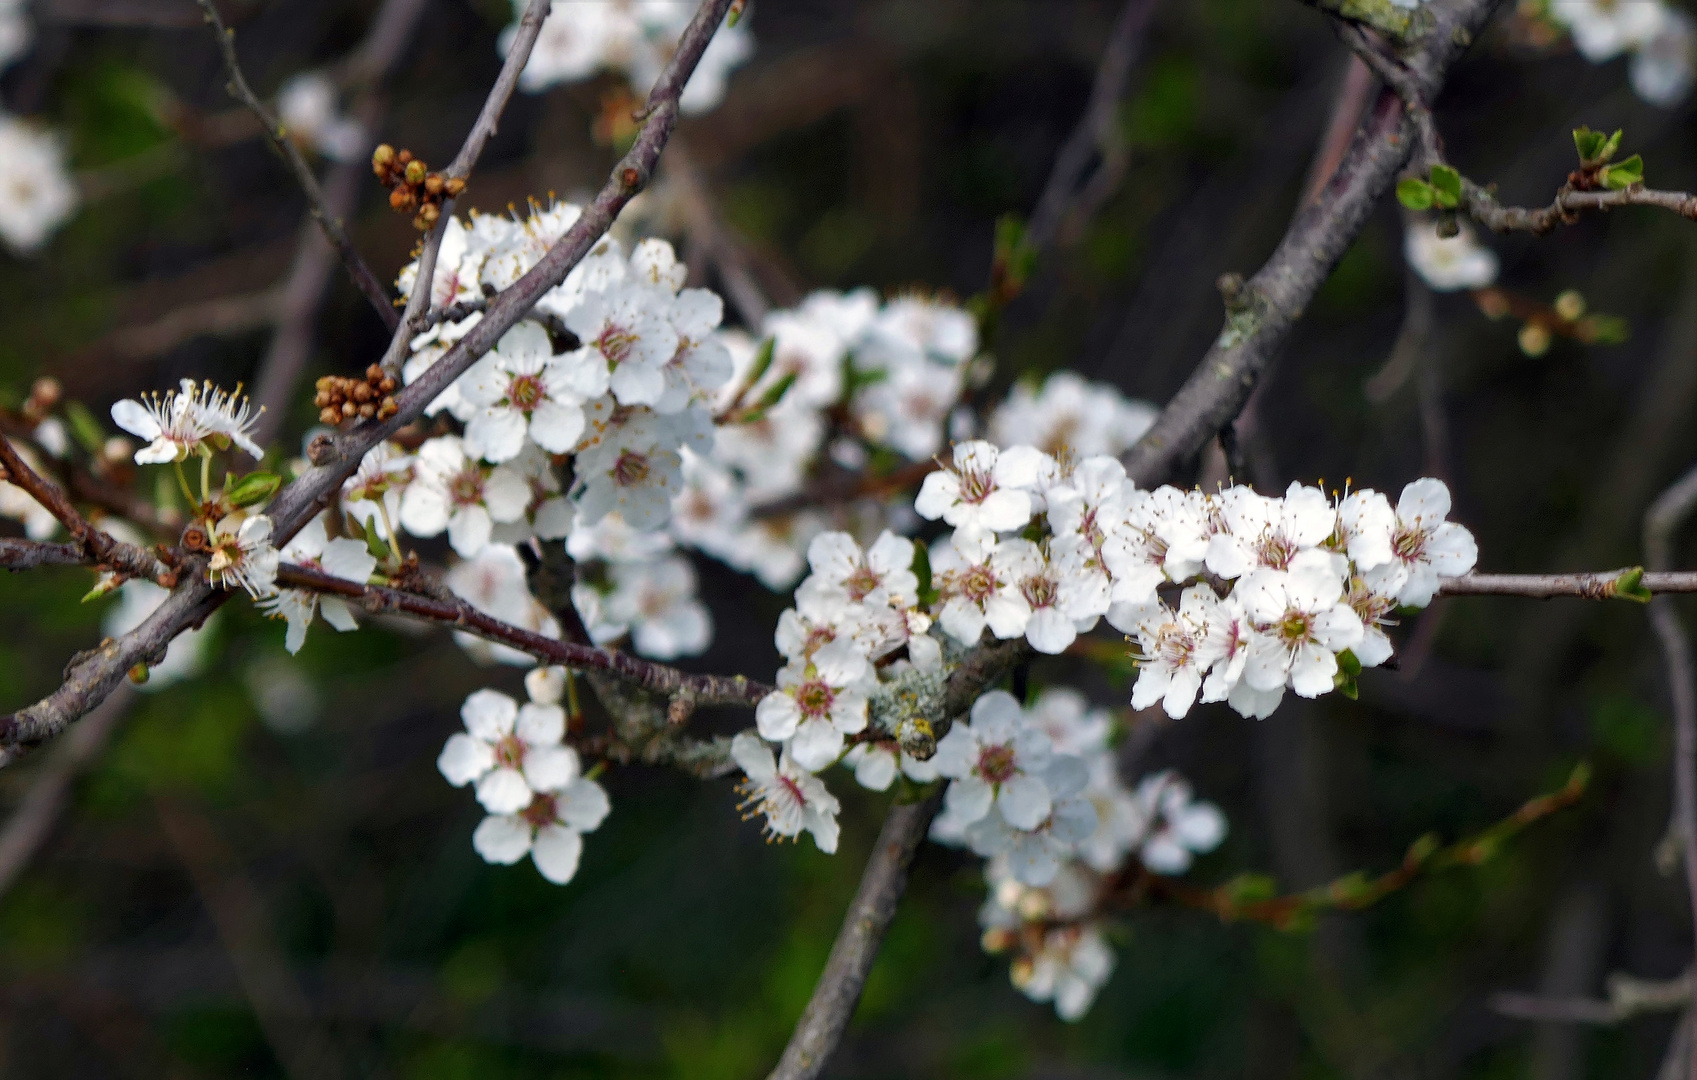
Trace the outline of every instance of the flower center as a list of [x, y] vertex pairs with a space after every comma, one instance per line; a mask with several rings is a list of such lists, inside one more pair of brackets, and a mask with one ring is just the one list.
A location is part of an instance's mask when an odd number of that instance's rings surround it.
[[542, 403], [546, 395], [540, 380], [536, 375], [519, 375], [512, 379], [508, 388], [507, 397], [512, 407], [524, 412], [531, 412]]
[[628, 487], [638, 485], [646, 480], [650, 471], [650, 464], [647, 456], [631, 450], [625, 450], [620, 455], [611, 471], [612, 478], [619, 486]]
[[1392, 546], [1395, 556], [1405, 562], [1417, 561], [1425, 555], [1427, 543], [1427, 536], [1424, 530], [1416, 528], [1409, 528], [1399, 525], [1393, 536]]
[[1057, 418], [1041, 446], [1044, 451], [1055, 457], [1059, 457], [1062, 452], [1071, 448], [1073, 439], [1081, 424], [1079, 415], [1068, 413]]
[[960, 472], [960, 492], [963, 501], [973, 503], [982, 502], [995, 488], [992, 475], [988, 472], [970, 469]]
[[1278, 637], [1289, 646], [1298, 645], [1311, 640], [1313, 632], [1313, 616], [1291, 608], [1277, 626]]
[[775, 778], [778, 790], [786, 793], [796, 806], [805, 806], [807, 801], [797, 782], [790, 777], [780, 774]]
[[532, 828], [539, 828], [554, 823], [557, 819], [555, 796], [550, 794], [536, 793], [530, 804], [519, 813]]
[[1031, 607], [1035, 609], [1052, 606], [1056, 600], [1058, 589], [1056, 581], [1048, 576], [1035, 576], [1025, 579], [1021, 586], [1022, 593]]
[[1262, 536], [1259, 546], [1259, 555], [1262, 562], [1269, 567], [1281, 570], [1287, 569], [1297, 552], [1296, 545], [1281, 533], [1270, 531]]
[[858, 602], [881, 586], [881, 581], [878, 575], [868, 567], [862, 566], [847, 578], [845, 582], [845, 587], [852, 599]]
[[979, 755], [978, 772], [983, 779], [992, 784], [1002, 784], [1012, 779], [1016, 772], [1016, 757], [1012, 747], [1004, 745], [986, 746]]
[[525, 744], [515, 735], [509, 734], [501, 738], [495, 745], [495, 754], [496, 762], [499, 767], [518, 769], [522, 767], [525, 750]]
[[971, 567], [961, 576], [961, 593], [971, 600], [980, 604], [989, 599], [997, 590], [999, 584], [988, 564], [980, 564]]
[[1162, 628], [1157, 638], [1156, 651], [1164, 665], [1175, 668], [1186, 666], [1189, 662], [1195, 648], [1195, 642], [1192, 634], [1175, 624], [1169, 624]]
[[616, 366], [627, 358], [638, 340], [638, 335], [625, 328], [611, 324], [601, 335], [596, 343], [599, 350], [612, 366]]
[[834, 691], [822, 681], [809, 681], [799, 687], [796, 694], [797, 703], [804, 715], [812, 717], [822, 717], [828, 714], [834, 699]]
[[456, 474], [447, 485], [450, 499], [455, 505], [464, 506], [475, 505], [483, 499], [484, 478], [480, 470], [475, 467], [469, 467]]

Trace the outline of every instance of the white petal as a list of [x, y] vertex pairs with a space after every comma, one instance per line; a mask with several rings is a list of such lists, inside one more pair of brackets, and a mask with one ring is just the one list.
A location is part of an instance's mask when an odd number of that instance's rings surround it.
[[517, 736], [530, 746], [558, 744], [562, 741], [565, 728], [565, 711], [560, 705], [531, 702], [524, 705], [518, 710], [515, 728]]
[[945, 803], [950, 815], [964, 823], [976, 822], [988, 813], [995, 795], [990, 785], [977, 776], [966, 776], [952, 782], [946, 792]]
[[1008, 823], [1016, 828], [1027, 830], [1036, 828], [1049, 814], [1051, 807], [1050, 793], [1043, 781], [1035, 777], [1021, 774], [1002, 784], [996, 800], [997, 807]]
[[794, 735], [801, 717], [801, 710], [793, 696], [776, 690], [761, 700], [756, 709], [756, 721], [761, 737], [774, 742], [781, 742]]
[[513, 732], [518, 710], [517, 703], [507, 695], [491, 689], [482, 689], [468, 696], [461, 709], [461, 717], [468, 731], [475, 738], [492, 743]]
[[491, 746], [464, 733], [455, 733], [447, 741], [438, 759], [438, 769], [453, 787], [462, 787], [476, 779], [494, 766], [495, 756]]
[[809, 719], [798, 725], [789, 744], [789, 751], [797, 764], [810, 771], [817, 771], [831, 764], [841, 754], [844, 744], [843, 733], [830, 723], [820, 719]]
[[476, 796], [479, 802], [493, 814], [512, 814], [527, 807], [532, 800], [533, 792], [520, 771], [509, 767], [499, 767], [484, 775], [477, 783]]
[[531, 827], [520, 816], [492, 815], [483, 820], [474, 832], [472, 840], [474, 850], [488, 862], [503, 865], [514, 865], [530, 850], [532, 839]]
[[556, 884], [566, 884], [574, 877], [578, 867], [583, 845], [582, 837], [572, 829], [557, 825], [545, 825], [539, 829], [531, 846], [531, 854], [538, 871], [548, 880]]
[[523, 774], [528, 785], [534, 792], [550, 792], [560, 790], [577, 778], [580, 769], [577, 755], [573, 748], [555, 745], [544, 745], [529, 749], [524, 755]]
[[576, 831], [585, 833], [595, 831], [610, 813], [610, 802], [605, 790], [596, 782], [583, 777], [573, 782], [557, 795], [555, 805], [557, 818]]

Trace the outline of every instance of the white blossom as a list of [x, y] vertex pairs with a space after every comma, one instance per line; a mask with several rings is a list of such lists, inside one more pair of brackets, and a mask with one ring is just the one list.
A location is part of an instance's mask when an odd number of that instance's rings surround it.
[[1225, 816], [1210, 802], [1195, 800], [1189, 783], [1168, 770], [1143, 778], [1134, 794], [1145, 821], [1146, 834], [1138, 855], [1147, 868], [1158, 874], [1180, 874], [1189, 869], [1195, 855], [1212, 851], [1224, 838], [1226, 831]]
[[667, 521], [672, 499], [682, 485], [680, 444], [675, 431], [663, 417], [641, 408], [609, 424], [594, 436], [593, 443], [580, 451], [576, 463], [576, 476], [582, 487], [577, 497], [582, 523], [593, 524], [616, 509], [628, 525], [639, 530], [655, 529]]
[[1359, 644], [1364, 633], [1361, 621], [1347, 604], [1342, 603], [1343, 586], [1327, 553], [1311, 552], [1297, 556], [1285, 572], [1260, 566], [1246, 575], [1235, 590], [1255, 626], [1243, 678], [1255, 689], [1268, 692], [1287, 684], [1300, 696], [1313, 698], [1331, 690], [1338, 667], [1336, 654]]
[[564, 745], [565, 711], [556, 703], [527, 702], [523, 706], [499, 691], [484, 688], [468, 696], [460, 712], [466, 730], [451, 735], [436, 763], [444, 776], [455, 788], [474, 784], [478, 802], [493, 815], [515, 814], [529, 806], [535, 794], [560, 790], [582, 775], [576, 750]]
[[952, 780], [945, 796], [946, 815], [961, 826], [969, 826], [986, 816], [993, 805], [999, 809], [1002, 819], [1017, 829], [1034, 829], [1048, 817], [1052, 808], [1051, 792], [1042, 777], [1053, 756], [1049, 738], [1027, 721], [1018, 702], [1004, 691], [992, 691], [981, 696], [971, 708], [970, 721], [957, 721], [938, 743], [933, 761], [939, 774]]
[[238, 389], [233, 394], [214, 387], [210, 382], [199, 384], [184, 378], [176, 391], [117, 401], [110, 411], [116, 425], [149, 443], [134, 454], [137, 464], [158, 464], [183, 461], [190, 456], [206, 453], [234, 444], [258, 460], [264, 453], [248, 435], [258, 418]]
[[941, 519], [958, 530], [1000, 532], [1022, 528], [1031, 518], [1032, 502], [1028, 489], [1036, 483], [1042, 453], [1029, 446], [1017, 446], [1004, 451], [986, 441], [971, 441], [955, 446], [950, 464], [926, 476], [915, 502], [915, 510], [926, 520]]
[[340, 114], [337, 104], [337, 90], [332, 80], [324, 72], [310, 71], [291, 77], [278, 91], [278, 118], [291, 137], [334, 161], [345, 162], [356, 160], [365, 152], [369, 138], [356, 120]]
[[413, 457], [395, 443], [386, 441], [377, 444], [363, 456], [359, 468], [342, 484], [342, 505], [344, 512], [354, 517], [367, 527], [380, 518], [386, 518], [391, 525], [398, 520], [402, 495], [415, 476], [415, 463]]
[[1494, 251], [1480, 243], [1471, 227], [1464, 222], [1458, 222], [1461, 231], [1450, 237], [1439, 236], [1435, 221], [1419, 220], [1410, 223], [1405, 238], [1404, 252], [1410, 266], [1431, 289], [1441, 292], [1486, 288], [1495, 282], [1499, 269], [1499, 259]]
[[225, 589], [242, 588], [256, 599], [273, 595], [277, 590], [275, 582], [281, 555], [271, 543], [272, 521], [265, 514], [248, 516], [238, 512], [221, 519], [213, 529], [209, 542], [213, 553], [206, 566], [209, 584]]
[[741, 805], [764, 817], [768, 835], [780, 838], [795, 838], [804, 830], [811, 834], [817, 847], [824, 853], [835, 853], [840, 829], [836, 819], [840, 804], [820, 779], [795, 763], [787, 751], [775, 762], [771, 749], [753, 733], [743, 731], [732, 739], [731, 756], [747, 777], [737, 790], [746, 797]]
[[507, 462], [520, 455], [527, 437], [544, 450], [558, 455], [572, 451], [586, 427], [582, 404], [604, 393], [609, 385], [606, 364], [594, 351], [584, 350], [555, 357], [546, 329], [528, 319], [511, 328], [491, 351], [474, 364], [460, 383], [460, 394], [474, 411], [465, 428], [465, 452], [493, 463]]
[[[376, 560], [363, 543], [349, 538], [328, 538], [324, 514], [320, 514], [307, 523], [281, 551], [281, 557], [286, 561], [364, 585], [375, 569]], [[317, 612], [322, 612], [325, 621], [339, 631], [352, 631], [359, 626], [345, 599], [305, 589], [285, 589], [260, 605], [267, 614], [284, 619], [287, 624], [285, 647], [293, 655], [304, 645], [307, 630]]]
[[400, 503], [400, 524], [409, 532], [418, 537], [432, 537], [447, 531], [453, 550], [467, 558], [477, 555], [491, 540], [495, 524], [519, 521], [530, 503], [530, 487], [518, 470], [506, 465], [486, 467], [468, 455], [460, 437], [444, 436], [427, 440], [417, 451], [414, 480], [407, 486]]
[[[62, 141], [56, 133], [40, 129], [30, 123], [0, 112], [0, 238], [16, 252], [26, 254], [40, 248], [51, 234], [70, 216], [78, 201], [77, 187], [67, 168]], [[0, 67], [4, 67], [4, 52], [16, 39], [16, 24], [0, 16]]]
[[667, 316], [667, 309], [656, 303], [656, 291], [639, 285], [617, 286], [607, 291], [587, 293], [565, 317], [566, 324], [584, 345], [581, 352], [590, 354], [577, 362], [588, 363], [596, 356], [611, 372], [609, 387], [621, 405], [653, 405], [660, 401], [667, 387], [666, 366], [679, 351], [680, 337]]
[[696, 574], [688, 559], [674, 556], [645, 563], [615, 563], [608, 569], [614, 588], [605, 601], [608, 620], [629, 626], [635, 651], [644, 656], [663, 661], [702, 653], [712, 641], [713, 626], [711, 615], [698, 598]]
[[1662, 0], [1549, 0], [1549, 12], [1556, 21], [1567, 27], [1578, 50], [1591, 62], [1601, 62], [1646, 44], [1660, 31], [1667, 16], [1667, 9]]
[[511, 866], [529, 853], [538, 871], [553, 884], [566, 884], [575, 876], [583, 848], [582, 834], [596, 830], [611, 809], [604, 789], [593, 780], [579, 776], [558, 790], [536, 793], [527, 806], [516, 814], [491, 814], [473, 832], [473, 848], [488, 862]]
[[[524, 565], [512, 546], [492, 542], [474, 556], [459, 563], [447, 571], [443, 580], [448, 589], [480, 611], [503, 621], [546, 637], [559, 638], [559, 624], [529, 591]], [[535, 662], [528, 654], [456, 630], [455, 641], [479, 662], [529, 666]]]
[[1026, 382], [1016, 384], [990, 417], [989, 438], [999, 445], [1030, 444], [1056, 457], [1069, 456], [1078, 459], [1101, 455], [1116, 456], [1128, 449], [1151, 427], [1159, 410], [1147, 402], [1125, 399], [1115, 386], [1090, 382], [1071, 372], [1063, 371], [1050, 375], [1036, 391]]
[[791, 662], [778, 672], [777, 689], [762, 699], [756, 709], [756, 722], [762, 738], [787, 744], [787, 751], [802, 768], [817, 772], [840, 757], [845, 745], [844, 736], [864, 731], [867, 723], [867, 698], [863, 682], [864, 665], [832, 661], [835, 654], [822, 650], [806, 660]]
[[1418, 607], [1429, 605], [1443, 578], [1463, 576], [1472, 570], [1477, 560], [1477, 545], [1471, 533], [1461, 525], [1446, 521], [1452, 501], [1447, 487], [1440, 479], [1424, 478], [1406, 485], [1396, 507], [1396, 523], [1391, 540], [1392, 560], [1367, 572], [1367, 583], [1373, 590], [1396, 596], [1400, 604]]
[[1161, 702], [1167, 714], [1175, 719], [1184, 717], [1202, 689], [1204, 675], [1226, 651], [1225, 633], [1213, 628], [1220, 618], [1218, 597], [1208, 584], [1195, 584], [1184, 590], [1177, 613], [1158, 600], [1145, 607], [1145, 613], [1135, 624], [1141, 655], [1138, 678], [1131, 699], [1132, 708], [1142, 710]]
[[1697, 24], [1684, 10], [1669, 6], [1658, 30], [1635, 50], [1629, 68], [1629, 80], [1635, 92], [1647, 102], [1665, 108], [1677, 105], [1688, 97], [1697, 74]]
[[1043, 935], [1041, 949], [1023, 965], [1016, 966], [1012, 973], [1013, 985], [1032, 1000], [1039, 1002], [1053, 1001], [1058, 1017], [1069, 1022], [1081, 1019], [1111, 975], [1115, 964], [1114, 954], [1095, 925], [1076, 925], [1051, 929]]

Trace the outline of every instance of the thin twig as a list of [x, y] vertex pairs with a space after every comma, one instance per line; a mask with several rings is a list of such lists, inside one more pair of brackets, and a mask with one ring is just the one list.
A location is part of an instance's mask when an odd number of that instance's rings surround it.
[[159, 794], [154, 801], [163, 832], [192, 878], [267, 1042], [291, 1080], [327, 1080], [341, 1075], [340, 1061], [333, 1045], [313, 1023], [311, 1008], [270, 926], [262, 895], [240, 866], [235, 854], [219, 836], [204, 815], [183, 802]]
[[1103, 169], [1119, 139], [1118, 106], [1125, 94], [1149, 24], [1159, 0], [1127, 0], [1102, 53], [1084, 114], [1062, 147], [1032, 213], [1026, 239], [1039, 251], [1047, 250], [1056, 239], [1093, 158], [1100, 153], [1104, 159]]
[[[1673, 758], [1674, 818], [1684, 868], [1694, 930], [1697, 934], [1697, 686], [1689, 635], [1670, 597], [1656, 597], [1651, 604], [1651, 622], [1661, 645], [1668, 678], [1674, 723], [1675, 751]], [[1644, 527], [1644, 549], [1647, 562], [1654, 568], [1665, 567], [1672, 559], [1673, 536], [1697, 504], [1697, 468], [1692, 469], [1664, 491], [1646, 511]], [[1697, 1076], [1697, 1040], [1692, 1040], [1689, 1075]]]
[[[501, 117], [516, 87], [551, 8], [551, 0], [531, 0], [519, 22], [502, 67], [476, 120], [457, 154], [443, 174], [450, 178], [467, 179], [489, 140], [496, 132]], [[398, 376], [412, 340], [427, 324], [434, 288], [434, 277], [441, 244], [455, 208], [455, 199], [443, 200], [437, 222], [427, 235], [420, 251], [413, 289], [380, 365], [386, 372]]]
[[[1498, 595], [1545, 599], [1562, 597], [1598, 600], [1622, 596], [1620, 589], [1625, 578], [1628, 583], [1642, 568], [1629, 567], [1609, 571], [1554, 574], [1471, 574], [1460, 577], [1443, 579], [1438, 595]], [[1676, 571], [1672, 572], [1641, 572], [1641, 584], [1653, 594], [1697, 592], [1697, 571]]]
[[773, 688], [742, 676], [695, 675], [619, 652], [551, 638], [517, 627], [477, 610], [463, 600], [448, 601], [397, 589], [367, 585], [286, 563], [278, 570], [278, 584], [348, 598], [371, 612], [403, 614], [452, 626], [488, 640], [507, 645], [543, 660], [580, 670], [603, 671], [661, 694], [689, 693], [699, 705], [735, 705], [753, 707]]
[[675, 137], [663, 162], [663, 168], [677, 194], [692, 244], [703, 252], [717, 271], [725, 293], [744, 325], [758, 333], [771, 306], [750, 268], [747, 254], [738, 238], [730, 234], [715, 211], [707, 184], [683, 139]]
[[[278, 327], [254, 380], [253, 400], [261, 409], [252, 437], [262, 446], [270, 442], [290, 413], [289, 402], [311, 353], [318, 315], [333, 268], [335, 252], [310, 223], [304, 225], [288, 277], [277, 293]], [[351, 111], [369, 144], [386, 111], [381, 89], [402, 54], [429, 0], [385, 0], [364, 40], [351, 56], [348, 64], [367, 88]], [[356, 206], [361, 185], [369, 175], [363, 155], [332, 166], [323, 187], [326, 209], [338, 220], [351, 214]], [[386, 306], [391, 331], [399, 319], [392, 304]]]
[[75, 508], [61, 488], [32, 470], [6, 438], [0, 436], [0, 467], [4, 468], [3, 478], [23, 490], [61, 522], [91, 561], [129, 576], [146, 578], [170, 588], [177, 583], [176, 573], [152, 554], [132, 544], [117, 540], [87, 521]]
[[[536, 266], [491, 302], [485, 318], [398, 397], [399, 411], [389, 422], [360, 424], [336, 439], [326, 438], [315, 445], [314, 466], [282, 489], [269, 506], [275, 544], [284, 544], [319, 511], [369, 449], [421, 415], [425, 407], [528, 312], [542, 295], [558, 284], [604, 234], [616, 215], [647, 183], [677, 119], [677, 99], [733, 0], [704, 0], [649, 99], [647, 122], [626, 156], [618, 163], [609, 182]], [[197, 568], [137, 629], [75, 658], [66, 670], [64, 683], [46, 698], [9, 716], [0, 716], [0, 746], [38, 743], [57, 734], [103, 699], [136, 663], [163, 655], [171, 640], [215, 611], [230, 595], [211, 587]]]
[[1670, 980], [1649, 980], [1618, 973], [1608, 978], [1608, 1000], [1588, 998], [1554, 998], [1515, 992], [1500, 992], [1491, 996], [1489, 1006], [1499, 1014], [1519, 1019], [1541, 1022], [1566, 1022], [1613, 1026], [1641, 1014], [1671, 1011], [1688, 1005], [1692, 998], [1692, 978], [1689, 973]]
[[909, 869], [916, 852], [943, 800], [940, 790], [919, 803], [892, 805], [826, 964], [783, 1055], [767, 1080], [811, 1080], [819, 1076], [840, 1042], [861, 995], [868, 974], [906, 886]]
[[88, 557], [80, 545], [71, 543], [58, 543], [10, 538], [0, 538], [0, 568], [12, 571], [21, 571], [46, 566], [87, 565]]
[[123, 684], [70, 733], [57, 750], [30, 779], [30, 787], [0, 832], [0, 897], [7, 892], [45, 842], [66, 803], [72, 782], [104, 748], [110, 735], [122, 721], [134, 703], [136, 692], [128, 683]]
[[316, 176], [285, 128], [270, 112], [248, 84], [235, 52], [233, 31], [226, 28], [212, 0], [197, 0], [209, 24], [213, 27], [229, 79], [227, 88], [232, 96], [254, 113], [265, 131], [270, 144], [294, 175], [308, 201], [310, 212], [340, 256], [354, 284], [366, 297], [386, 326], [393, 328], [398, 320], [386, 288], [362, 257], [348, 235], [340, 217], [328, 207]]

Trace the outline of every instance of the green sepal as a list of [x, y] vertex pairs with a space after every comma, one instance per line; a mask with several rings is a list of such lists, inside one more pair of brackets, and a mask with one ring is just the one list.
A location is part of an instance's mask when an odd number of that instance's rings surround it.
[[1435, 192], [1432, 186], [1424, 180], [1417, 177], [1407, 177], [1397, 183], [1396, 192], [1399, 202], [1409, 210], [1420, 211], [1429, 209], [1434, 204]]
[[746, 377], [746, 384], [753, 387], [765, 374], [772, 364], [775, 353], [775, 337], [767, 337], [759, 345], [752, 364]]
[[1461, 177], [1458, 171], [1447, 165], [1438, 164], [1432, 167], [1430, 185], [1433, 192], [1433, 200], [1439, 207], [1452, 209], [1460, 205], [1462, 193]]
[[1337, 656], [1338, 670], [1334, 678], [1334, 686], [1346, 697], [1352, 700], [1359, 699], [1358, 679], [1363, 667], [1352, 651], [1346, 649]]
[[365, 532], [364, 541], [368, 552], [380, 563], [387, 563], [390, 557], [390, 549], [385, 540], [381, 537], [376, 529], [370, 529]]
[[239, 507], [253, 506], [270, 498], [281, 485], [281, 477], [272, 473], [261, 471], [252, 473], [232, 482], [227, 474], [224, 496], [232, 506]]
[[1242, 873], [1232, 878], [1220, 886], [1218, 890], [1233, 906], [1237, 906], [1270, 900], [1278, 896], [1279, 891], [1277, 881], [1269, 875], [1254, 873]]

